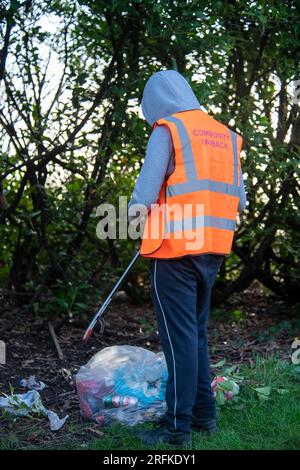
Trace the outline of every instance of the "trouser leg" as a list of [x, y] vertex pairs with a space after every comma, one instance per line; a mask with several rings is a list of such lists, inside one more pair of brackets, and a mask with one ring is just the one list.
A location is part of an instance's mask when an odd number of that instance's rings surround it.
[[214, 419], [216, 414], [215, 403], [211, 386], [211, 375], [209, 359], [208, 343], [207, 330], [210, 311], [212, 288], [216, 278], [219, 269], [224, 257], [219, 255], [213, 255], [207, 254], [193, 258], [193, 263], [198, 274], [197, 305], [198, 346], [198, 369], [197, 392], [195, 402], [193, 409], [193, 415], [202, 419]]
[[151, 260], [151, 291], [156, 314], [160, 339], [165, 356], [169, 373], [166, 390], [166, 396], [167, 410], [166, 419], [174, 428], [184, 432], [189, 432], [192, 418], [192, 408], [196, 398], [198, 370], [198, 334], [196, 308], [197, 294], [197, 280], [191, 267], [189, 259], [185, 258], [178, 260]]

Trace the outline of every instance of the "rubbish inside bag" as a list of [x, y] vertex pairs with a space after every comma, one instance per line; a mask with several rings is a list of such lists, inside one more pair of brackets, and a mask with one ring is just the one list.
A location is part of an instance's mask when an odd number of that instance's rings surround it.
[[140, 347], [132, 346], [113, 346], [105, 348], [93, 356], [88, 363], [80, 368], [76, 376], [76, 383], [82, 415], [87, 419], [94, 421], [102, 425], [108, 425], [118, 421], [130, 426], [149, 420], [154, 421], [160, 418], [166, 412], [166, 404], [164, 398], [168, 374], [165, 359], [163, 353], [155, 353]]

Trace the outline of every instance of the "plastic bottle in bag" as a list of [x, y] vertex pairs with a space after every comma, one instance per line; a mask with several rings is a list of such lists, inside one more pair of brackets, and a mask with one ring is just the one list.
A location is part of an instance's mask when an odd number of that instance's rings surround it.
[[114, 395], [116, 396], [109, 395], [104, 397], [103, 398], [103, 403], [104, 407], [109, 408], [125, 407], [134, 406], [138, 404], [138, 400], [136, 397], [124, 396]]

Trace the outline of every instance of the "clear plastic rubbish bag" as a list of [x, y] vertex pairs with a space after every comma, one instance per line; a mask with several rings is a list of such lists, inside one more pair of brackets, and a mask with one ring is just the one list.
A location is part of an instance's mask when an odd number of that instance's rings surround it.
[[80, 368], [76, 376], [76, 383], [82, 416], [87, 419], [92, 420], [102, 425], [108, 425], [118, 421], [128, 425], [132, 425], [149, 420], [154, 421], [160, 418], [166, 412], [165, 391], [168, 374], [165, 359], [163, 353], [155, 353], [140, 347], [124, 345], [105, 348], [93, 356], [88, 363]]

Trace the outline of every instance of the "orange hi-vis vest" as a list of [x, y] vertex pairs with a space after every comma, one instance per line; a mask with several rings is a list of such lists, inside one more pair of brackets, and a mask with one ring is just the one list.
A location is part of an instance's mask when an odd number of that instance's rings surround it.
[[240, 175], [240, 155], [243, 138], [201, 110], [191, 110], [174, 114], [157, 121], [154, 126], [161, 125], [167, 126], [171, 134], [174, 148], [175, 167], [174, 171], [167, 179], [162, 186], [157, 204], [153, 205], [148, 215], [143, 234], [141, 248], [141, 255], [145, 257], [169, 259], [204, 253], [229, 254], [231, 250], [232, 245], [239, 199]]

